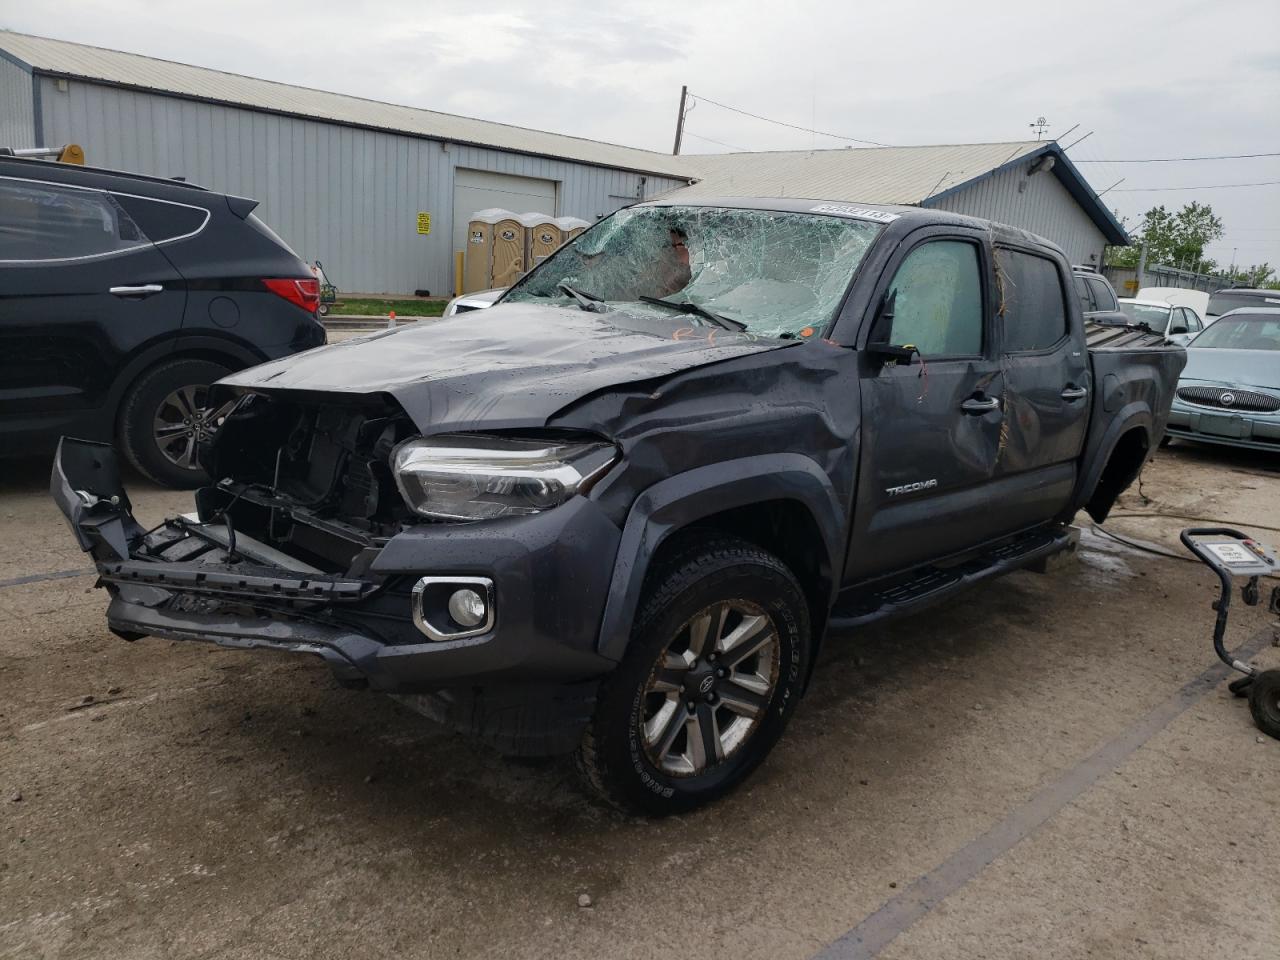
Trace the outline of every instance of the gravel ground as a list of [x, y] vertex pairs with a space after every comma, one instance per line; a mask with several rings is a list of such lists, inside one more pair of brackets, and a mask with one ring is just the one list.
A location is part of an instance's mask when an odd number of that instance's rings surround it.
[[[1077, 556], [1044, 575], [1018, 573], [911, 619], [829, 640], [807, 699], [772, 758], [736, 795], [698, 814], [656, 823], [620, 817], [584, 798], [566, 761], [508, 762], [374, 694], [340, 690], [312, 660], [150, 640], [127, 644], [104, 630], [104, 597], [88, 574], [12, 585], [19, 578], [86, 567], [46, 492], [45, 463], [5, 463], [0, 489], [0, 761], [0, 957], [171, 958], [594, 957], [721, 956], [759, 959], [881, 955], [889, 958], [1274, 957], [1280, 929], [1275, 867], [1280, 857], [1280, 742], [1258, 739], [1245, 707], [1209, 669], [1214, 579], [1206, 568], [1138, 551], [1086, 530]], [[1131, 490], [1107, 528], [1179, 552], [1176, 513], [1235, 522], [1277, 543], [1280, 525], [1280, 461], [1260, 455], [1175, 444], [1146, 468], [1143, 499]], [[1255, 640], [1260, 663], [1280, 667], [1269, 618], [1259, 609], [1235, 608], [1230, 646]], [[143, 522], [186, 508], [190, 497], [134, 481], [130, 487]]]

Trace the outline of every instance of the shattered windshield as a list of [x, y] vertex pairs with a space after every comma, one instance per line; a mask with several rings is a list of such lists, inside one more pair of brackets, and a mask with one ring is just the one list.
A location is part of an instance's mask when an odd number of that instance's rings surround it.
[[[746, 209], [703, 207], [641, 207], [621, 210], [563, 248], [511, 289], [504, 301], [577, 306], [582, 302], [573, 293], [604, 304], [601, 308], [698, 324], [711, 322], [706, 311], [743, 325], [749, 333], [764, 336], [811, 336], [821, 334], [834, 315], [853, 274], [883, 225], [840, 217]], [[684, 317], [653, 299], [684, 307]]]

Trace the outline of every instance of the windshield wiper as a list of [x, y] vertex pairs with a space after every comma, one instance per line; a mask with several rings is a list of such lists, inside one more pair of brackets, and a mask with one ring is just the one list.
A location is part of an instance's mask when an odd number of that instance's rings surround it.
[[748, 326], [744, 323], [713, 312], [691, 301], [675, 302], [659, 298], [641, 295], [637, 298], [643, 302], [664, 306], [678, 311], [685, 314], [695, 315], [710, 321], [721, 328], [734, 331], [745, 331]]
[[575, 300], [581, 309], [590, 312], [599, 312], [604, 301], [598, 296], [581, 291], [564, 282], [557, 284], [557, 288], [567, 294]]

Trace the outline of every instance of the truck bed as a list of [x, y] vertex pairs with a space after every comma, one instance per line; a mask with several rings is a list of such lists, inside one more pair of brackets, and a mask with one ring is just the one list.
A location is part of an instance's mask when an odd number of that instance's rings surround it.
[[1086, 343], [1091, 352], [1100, 349], [1110, 350], [1158, 347], [1164, 345], [1164, 338], [1158, 334], [1132, 327], [1086, 322], [1084, 326]]
[[[1146, 330], [1085, 322], [1085, 335], [1093, 378], [1093, 399], [1084, 464], [1100, 471], [1105, 463], [1108, 469], [1098, 476], [1084, 476], [1081, 491], [1088, 500], [1083, 505], [1097, 522], [1103, 522], [1116, 498], [1136, 477], [1149, 454], [1164, 435], [1173, 393], [1186, 360], [1186, 349]], [[1133, 428], [1145, 418], [1149, 433], [1144, 438]]]

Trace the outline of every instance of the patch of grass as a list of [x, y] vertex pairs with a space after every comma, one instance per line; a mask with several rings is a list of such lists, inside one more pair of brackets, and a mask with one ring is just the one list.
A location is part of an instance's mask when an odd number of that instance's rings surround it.
[[385, 317], [391, 311], [395, 311], [397, 317], [440, 317], [446, 304], [447, 300], [411, 300], [364, 298], [344, 299], [340, 296], [338, 301], [330, 306], [330, 315], [380, 316]]

